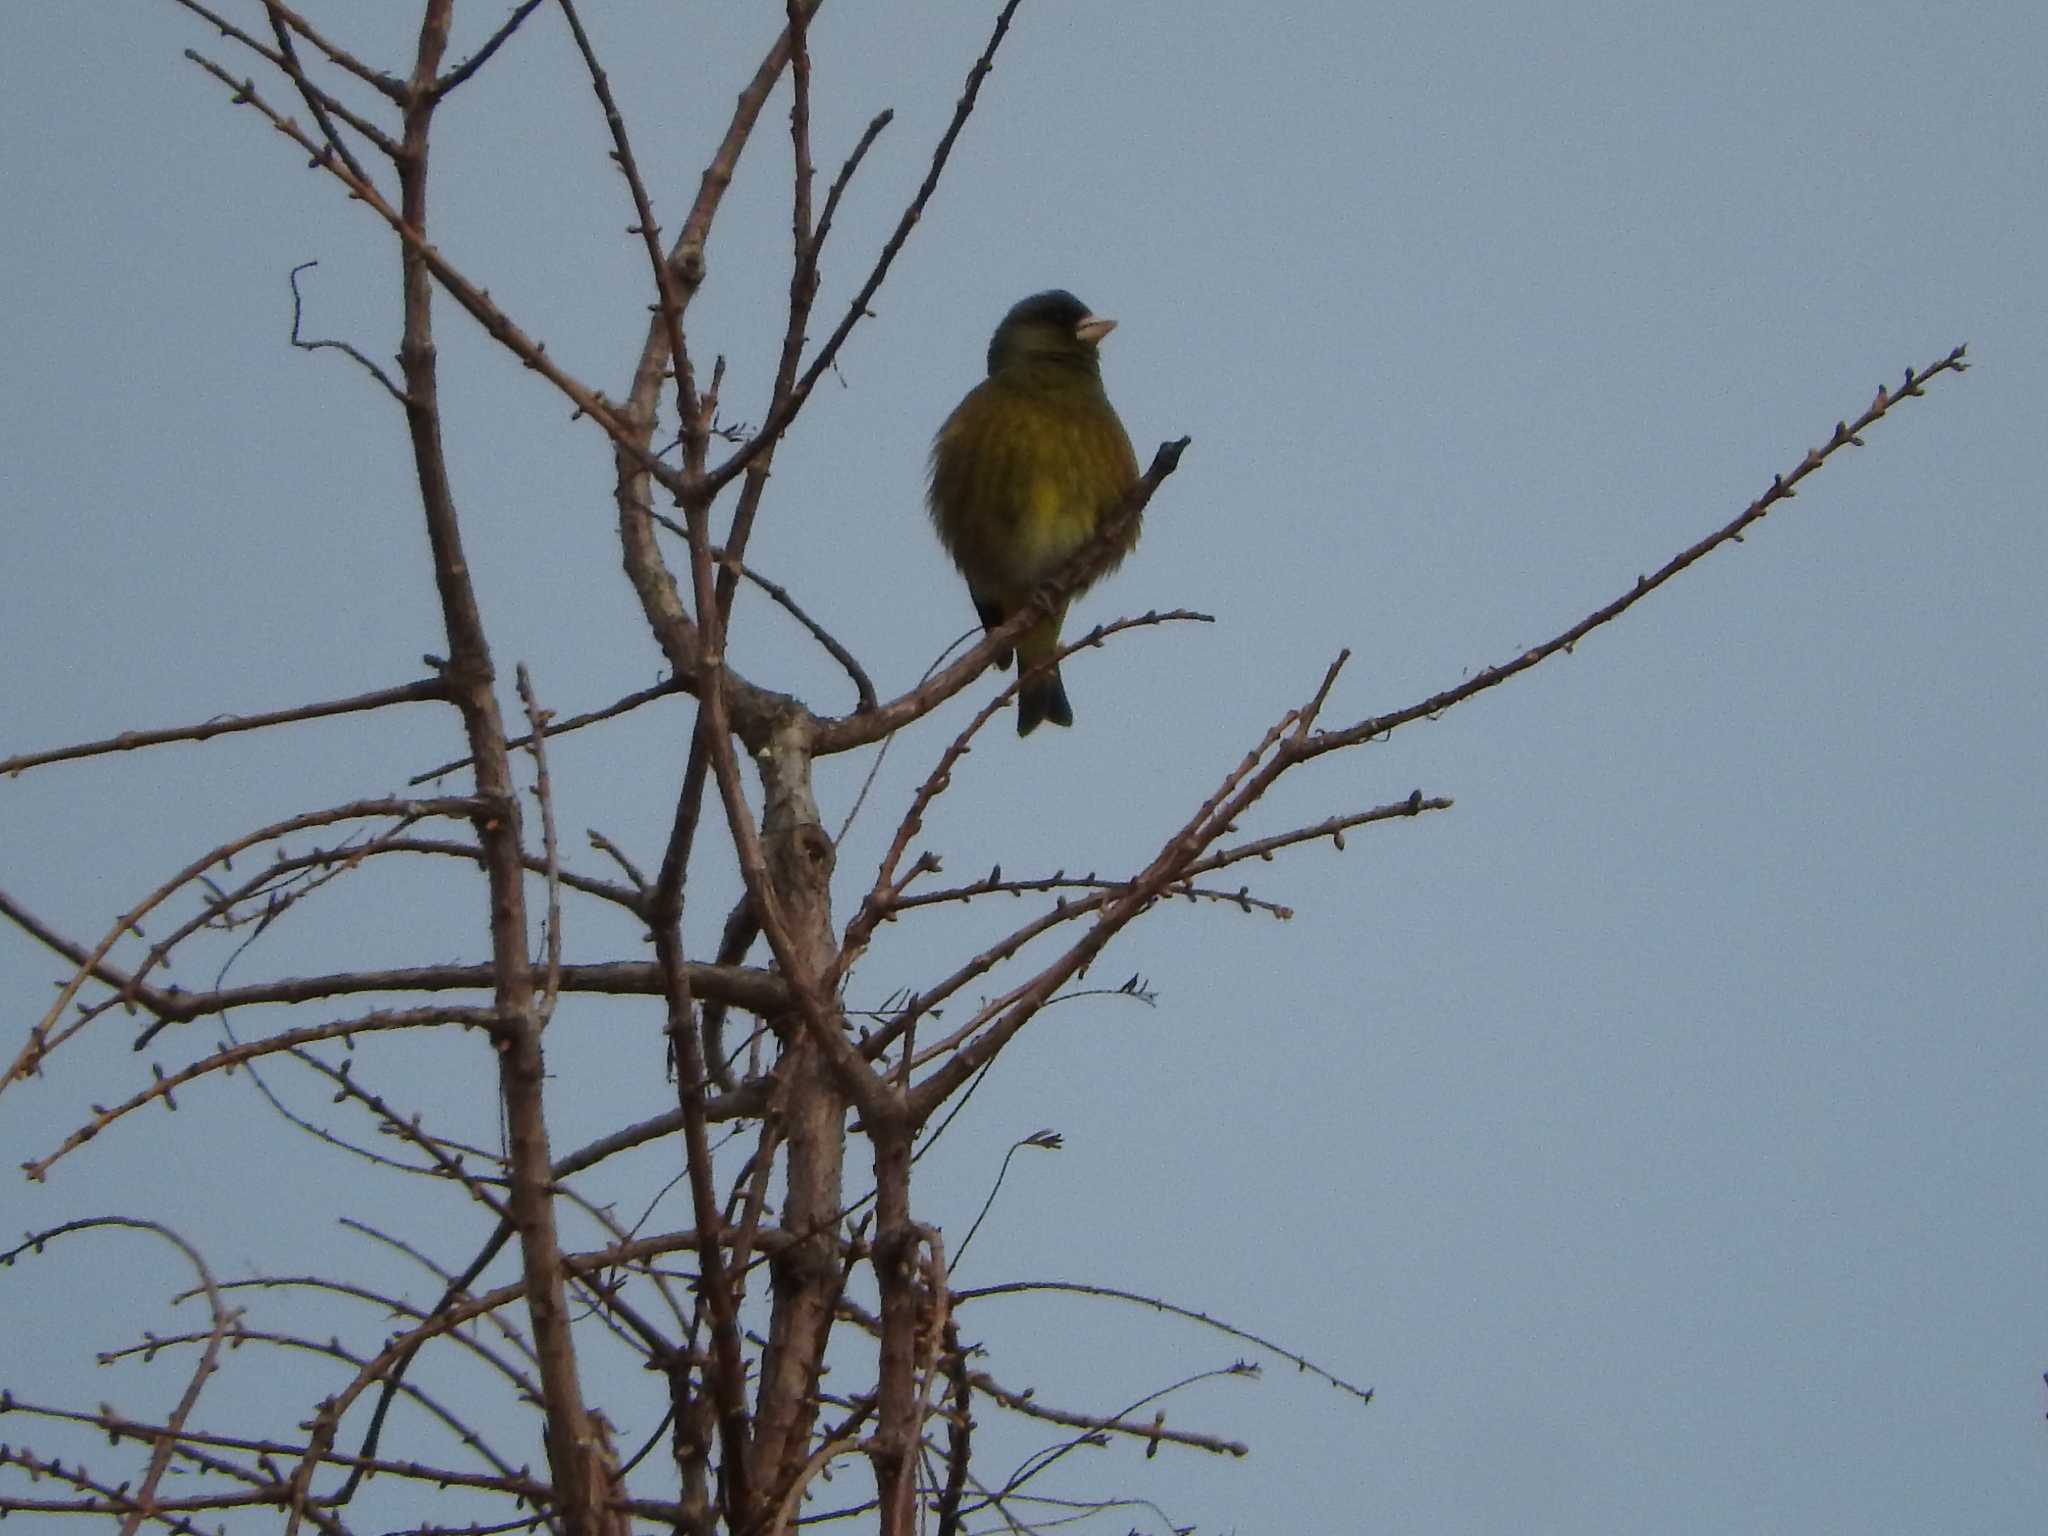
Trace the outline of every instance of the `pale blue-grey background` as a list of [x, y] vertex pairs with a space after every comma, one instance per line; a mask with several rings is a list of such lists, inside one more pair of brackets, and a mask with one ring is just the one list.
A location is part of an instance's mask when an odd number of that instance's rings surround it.
[[[1172, 1421], [1250, 1440], [1249, 1461], [1084, 1450], [1060, 1491], [1135, 1492], [1203, 1531], [2004, 1533], [2038, 1528], [2048, 1487], [2043, 880], [2043, 292], [2046, 18], [2028, 3], [1264, 7], [1027, 3], [925, 222], [778, 462], [752, 555], [900, 690], [972, 619], [919, 507], [924, 449], [1007, 303], [1055, 283], [1120, 319], [1104, 373], [1144, 456], [1164, 436], [1195, 438], [1131, 562], [1081, 612], [1198, 607], [1217, 625], [1139, 632], [1069, 666], [1078, 728], [983, 744], [925, 830], [952, 875], [1134, 869], [1345, 645], [1333, 722], [1401, 706], [1553, 633], [1731, 515], [1902, 372], [1968, 340], [1975, 369], [1900, 409], [1747, 538], [1533, 677], [1286, 782], [1246, 836], [1408, 793], [1455, 795], [1453, 812], [1302, 851], [1245, 875], [1293, 921], [1173, 905], [1118, 942], [1091, 982], [1148, 977], [1159, 1003], [1075, 1001], [1032, 1026], [925, 1165], [924, 1208], [957, 1245], [1013, 1139], [1052, 1125], [1066, 1150], [1023, 1154], [955, 1283], [1028, 1276], [1120, 1283], [1227, 1317], [1379, 1391], [1365, 1409], [1251, 1348], [1103, 1303], [991, 1300], [962, 1316], [998, 1378], [1095, 1413], [1243, 1354], [1269, 1370], [1171, 1399]], [[0, 753], [395, 684], [442, 646], [398, 411], [347, 362], [289, 349], [287, 269], [310, 258], [308, 332], [392, 352], [396, 259], [375, 222], [178, 52], [253, 64], [168, 3], [0, 11], [3, 554]], [[596, 109], [551, 9], [442, 115], [436, 242], [585, 380], [621, 393], [646, 316], [642, 259]], [[451, 454], [478, 584], [503, 666], [526, 659], [552, 708], [592, 707], [661, 674], [617, 564], [603, 442], [444, 302], [440, 322]], [[453, 714], [422, 709], [48, 769], [0, 785], [0, 887], [89, 937], [185, 859], [250, 824], [398, 786], [457, 749]], [[352, 1264], [424, 1301], [433, 1283], [334, 1222], [369, 1220], [459, 1267], [477, 1224], [446, 1197], [314, 1149], [236, 1079], [189, 1090], [0, 1200], [10, 1232], [90, 1211], [162, 1214], [233, 1278]], [[820, 191], [871, 114], [898, 111], [842, 210], [813, 335], [834, 322], [927, 163], [994, 6], [833, 3], [813, 30]], [[163, 1411], [180, 1383], [91, 1353], [197, 1321], [171, 1256], [135, 1238], [85, 1237], [6, 1274], [7, 1384], [22, 1396]], [[603, 5], [589, 16], [670, 230], [781, 6]], [[701, 367], [726, 352], [730, 414], [759, 419], [788, 275], [786, 95], [776, 98], [720, 221], [691, 332]], [[483, 896], [458, 869], [387, 870], [328, 891], [241, 959], [234, 976], [475, 956]], [[553, 753], [566, 839], [583, 868], [590, 825], [656, 864], [689, 716], [674, 700]], [[549, 1038], [560, 1148], [672, 1103], [647, 1007], [570, 999]], [[33, 1157], [147, 1072], [112, 1019], [0, 1107], [6, 1159]], [[355, 1069], [449, 1131], [496, 1140], [483, 1042], [361, 1040]], [[853, 978], [857, 1005], [942, 974], [1025, 906], [901, 921]], [[899, 740], [841, 858], [840, 911], [850, 913], [902, 800], [988, 684]], [[844, 680], [775, 613], [749, 601], [732, 652], [749, 676], [841, 710]], [[211, 1424], [238, 1389], [289, 1425], [337, 1380], [323, 1361], [236, 1358]], [[59, 967], [11, 928], [0, 934], [10, 1056]], [[375, 3], [324, 18], [365, 56], [400, 66], [414, 7]], [[375, 1344], [389, 1320], [264, 1291], [250, 1315]], [[633, 1447], [656, 1425], [650, 1384], [598, 1353], [587, 1366]], [[633, 1222], [674, 1169], [663, 1146], [596, 1189]], [[574, 906], [567, 939], [581, 957], [643, 954], [631, 926]], [[316, 1079], [271, 1073], [297, 1109], [374, 1142]], [[690, 932], [707, 949], [733, 885], [706, 852]], [[821, 772], [828, 817], [848, 806], [866, 755]], [[457, 56], [506, 9], [465, 6]], [[167, 1065], [206, 1047], [212, 1026], [160, 1042]], [[60, 1449], [50, 1428], [13, 1420], [0, 1438]]]

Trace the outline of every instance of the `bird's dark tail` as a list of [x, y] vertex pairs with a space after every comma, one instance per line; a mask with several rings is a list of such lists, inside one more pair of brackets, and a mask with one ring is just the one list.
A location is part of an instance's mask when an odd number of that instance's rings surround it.
[[1056, 668], [1025, 680], [1019, 691], [1017, 725], [1019, 737], [1027, 735], [1041, 723], [1047, 721], [1062, 727], [1072, 727], [1073, 715], [1059, 672]]

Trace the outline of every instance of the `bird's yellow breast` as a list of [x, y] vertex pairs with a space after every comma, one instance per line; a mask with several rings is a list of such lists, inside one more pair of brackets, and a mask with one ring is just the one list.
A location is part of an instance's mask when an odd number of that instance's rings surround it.
[[1137, 476], [1135, 455], [1120, 423], [1095, 380], [1077, 388], [1046, 389], [992, 376], [968, 394], [940, 431], [933, 448], [929, 504], [940, 538], [974, 590], [988, 597], [1017, 600], [1048, 578], [1091, 537], [1104, 515], [1116, 507]]

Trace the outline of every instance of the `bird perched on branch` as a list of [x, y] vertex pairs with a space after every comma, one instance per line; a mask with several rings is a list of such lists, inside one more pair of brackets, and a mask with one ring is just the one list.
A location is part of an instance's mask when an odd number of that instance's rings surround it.
[[[1090, 539], [1140, 477], [1131, 441], [1102, 387], [1097, 346], [1117, 322], [1093, 314], [1070, 293], [1056, 289], [1023, 299], [1008, 312], [990, 340], [987, 377], [965, 396], [940, 429], [931, 450], [928, 508], [942, 542], [965, 580], [984, 629], [993, 630], [1014, 613]], [[1056, 653], [1064, 612], [1076, 592], [1062, 595], [1049, 615], [1019, 636], [1015, 652], [1025, 676], [1018, 699], [1018, 734], [1029, 734], [1042, 720], [1069, 727], [1074, 717], [1056, 665], [1029, 676]], [[1115, 567], [1135, 544], [1139, 530], [1134, 519], [1099, 577]]]

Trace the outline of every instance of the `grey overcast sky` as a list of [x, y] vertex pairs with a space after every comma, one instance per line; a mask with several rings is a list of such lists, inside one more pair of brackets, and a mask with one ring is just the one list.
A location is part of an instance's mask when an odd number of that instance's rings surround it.
[[[1016, 1138], [1055, 1126], [1064, 1151], [1022, 1154], [955, 1283], [1034, 1277], [1122, 1284], [1227, 1318], [1378, 1391], [1365, 1409], [1268, 1355], [1143, 1313], [1072, 1300], [988, 1301], [961, 1319], [997, 1377], [1091, 1412], [1244, 1356], [1268, 1369], [1170, 1399], [1172, 1421], [1249, 1440], [1248, 1461], [1088, 1450], [1063, 1488], [1149, 1497], [1101, 1529], [1236, 1531], [2009, 1533], [2039, 1529], [2048, 1500], [2048, 1041], [2044, 1041], [2044, 429], [2048, 11], [2032, 0], [1271, 6], [1027, 0], [943, 186], [866, 323], [783, 452], [751, 557], [853, 646], [886, 692], [905, 688], [972, 618], [920, 509], [925, 447], [1015, 297], [1057, 284], [1122, 321], [1104, 351], [1107, 384], [1140, 446], [1193, 436], [1132, 561], [1082, 605], [1087, 620], [1184, 604], [1217, 623], [1138, 632], [1067, 667], [1078, 727], [986, 742], [925, 829], [950, 872], [1129, 871], [1346, 646], [1334, 720], [1400, 707], [1554, 633], [1729, 517], [1902, 373], [1968, 342], [1973, 369], [1900, 408], [1747, 537], [1534, 675], [1289, 783], [1248, 834], [1425, 790], [1457, 807], [1258, 866], [1252, 888], [1293, 920], [1178, 906], [1134, 929], [1092, 979], [1148, 978], [1158, 1005], [1087, 999], [1051, 1009], [1003, 1059], [925, 1173], [926, 1208], [957, 1244]], [[393, 249], [365, 214], [180, 53], [257, 66], [163, 0], [0, 8], [0, 347], [13, 377], [0, 411], [0, 754], [404, 682], [441, 641], [398, 411], [339, 353], [291, 350], [288, 269], [306, 260], [307, 330], [388, 357], [397, 340]], [[437, 243], [583, 378], [620, 393], [648, 302], [625, 197], [560, 18], [549, 7], [443, 117]], [[455, 752], [453, 716], [424, 709], [33, 771], [0, 785], [0, 889], [87, 937], [199, 850], [287, 811], [388, 791]], [[445, 303], [440, 318], [454, 471], [488, 624], [558, 711], [595, 706], [661, 675], [618, 566], [603, 442]], [[370, 1221], [458, 1267], [480, 1228], [441, 1194], [376, 1180], [282, 1125], [240, 1076], [116, 1129], [0, 1203], [14, 1233], [88, 1211], [164, 1215], [228, 1277], [354, 1264], [426, 1301], [434, 1283], [337, 1221]], [[895, 107], [828, 253], [820, 315], [839, 314], [925, 166], [996, 6], [831, 1], [814, 28], [817, 157], [828, 178], [873, 113]], [[10, 1326], [0, 1383], [27, 1397], [162, 1407], [171, 1378], [93, 1353], [192, 1323], [181, 1270], [139, 1240], [91, 1236], [0, 1274]], [[586, 8], [670, 228], [781, 5], [589, 4]], [[787, 144], [777, 97], [720, 221], [692, 338], [729, 356], [733, 414], [759, 416], [787, 277]], [[481, 891], [436, 870], [338, 887], [238, 960], [235, 976], [475, 955]], [[689, 719], [674, 701], [555, 752], [563, 821], [656, 859]], [[558, 1146], [666, 1107], [657, 1021], [639, 1006], [579, 1002], [549, 1034]], [[197, 1030], [137, 1057], [112, 1019], [0, 1109], [6, 1162], [42, 1155], [87, 1112], [211, 1043]], [[408, 1109], [488, 1144], [497, 1134], [482, 1046], [362, 1042], [355, 1059]], [[839, 860], [844, 916], [904, 796], [993, 681], [899, 739]], [[895, 924], [852, 982], [860, 1006], [950, 968], [1010, 912]], [[849, 704], [832, 665], [757, 602], [734, 631], [736, 664], [831, 711]], [[61, 967], [12, 927], [0, 932], [10, 1057]], [[326, 1364], [269, 1365], [223, 1383], [294, 1423], [335, 1379]], [[315, 7], [364, 56], [397, 65], [414, 6]], [[626, 925], [576, 912], [568, 942], [589, 957], [641, 953]], [[673, 1172], [653, 1154], [603, 1191], [633, 1221]], [[288, 1102], [363, 1137], [319, 1082], [276, 1077]], [[732, 883], [707, 866], [692, 941], [708, 948]], [[822, 774], [828, 820], [849, 807], [866, 756]], [[390, 1323], [369, 1310], [306, 1326], [374, 1343]], [[455, 52], [474, 46], [508, 6], [468, 3]], [[247, 1294], [253, 1319], [316, 1316], [300, 1298]], [[0, 1439], [58, 1448], [47, 1426], [7, 1422]]]

